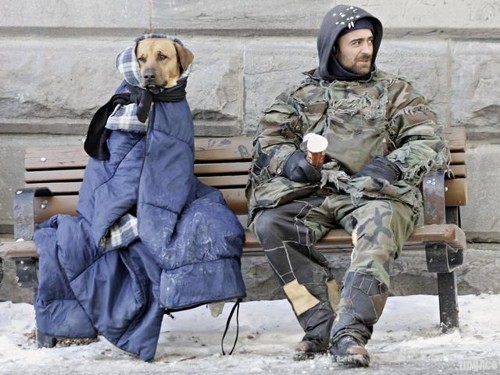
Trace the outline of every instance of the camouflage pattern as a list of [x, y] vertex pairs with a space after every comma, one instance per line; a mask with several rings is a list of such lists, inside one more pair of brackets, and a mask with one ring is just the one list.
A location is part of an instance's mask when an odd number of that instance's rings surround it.
[[[325, 81], [310, 75], [296, 88], [281, 94], [266, 111], [259, 125], [259, 132], [254, 141], [253, 159], [246, 191], [249, 207], [249, 225], [261, 243], [271, 266], [284, 290], [306, 334], [304, 340], [318, 343], [323, 347], [331, 323], [335, 317], [331, 333], [335, 339], [348, 334], [365, 343], [371, 336], [372, 327], [382, 312], [390, 282], [390, 274], [393, 263], [417, 223], [421, 209], [421, 195], [418, 187], [427, 172], [445, 168], [449, 161], [449, 152], [434, 114], [423, 97], [416, 92], [410, 83], [403, 79], [375, 69], [368, 81]], [[329, 230], [339, 226], [351, 233], [354, 246], [351, 257], [351, 264], [344, 282], [336, 317], [333, 309], [336, 305], [328, 288], [329, 283], [333, 281], [330, 264], [314, 246]], [[289, 156], [298, 149], [305, 151], [303, 139], [307, 133], [321, 134], [329, 140], [325, 162], [321, 170], [322, 178], [319, 184], [293, 182], [283, 175], [283, 168]], [[382, 155], [395, 163], [401, 171], [401, 179], [392, 184], [385, 180], [366, 176], [354, 178], [350, 177], [375, 156]]]
[[354, 203], [349, 195], [333, 193], [325, 198], [321, 205], [310, 210], [304, 218], [304, 223], [311, 231], [311, 236], [314, 242], [318, 242], [325, 233], [334, 227], [342, 227], [352, 235], [354, 245], [351, 256], [350, 271], [359, 271], [374, 277], [381, 282], [388, 286], [390, 285], [390, 274], [394, 260], [400, 253], [404, 243], [413, 231], [418, 220], [418, 216], [409, 205], [394, 199], [374, 199], [361, 197]]
[[[259, 133], [255, 139], [253, 161], [246, 193], [249, 204], [250, 221], [259, 209], [273, 207], [309, 194], [321, 187], [308, 184], [291, 182], [282, 175], [283, 165], [292, 152], [300, 148], [304, 149], [303, 137], [308, 133], [316, 133], [325, 136], [329, 142], [327, 157], [330, 162], [325, 164], [322, 171], [325, 175], [323, 188], [350, 194], [355, 200], [362, 196], [402, 200], [419, 212], [421, 199], [418, 186], [425, 174], [430, 171], [445, 168], [449, 160], [449, 152], [442, 135], [442, 127], [438, 125], [436, 117], [424, 97], [419, 94], [407, 80], [376, 69], [368, 81], [339, 81], [327, 82], [310, 75], [297, 87], [278, 96], [275, 101], [265, 112], [259, 126]], [[403, 179], [390, 186], [380, 186], [379, 182], [368, 181], [364, 178], [350, 179], [349, 176], [357, 172], [376, 155], [384, 155], [401, 169]]]
[[[332, 357], [336, 362], [353, 365], [357, 367], [369, 365], [369, 357], [368, 353], [364, 347], [371, 337], [374, 324], [379, 320], [384, 308], [389, 294], [387, 286], [372, 277], [360, 272], [348, 272], [345, 277], [341, 300], [337, 310], [337, 314], [331, 332], [331, 345], [329, 350]], [[356, 343], [354, 347], [344, 347], [341, 338], [345, 336], [354, 338]]]

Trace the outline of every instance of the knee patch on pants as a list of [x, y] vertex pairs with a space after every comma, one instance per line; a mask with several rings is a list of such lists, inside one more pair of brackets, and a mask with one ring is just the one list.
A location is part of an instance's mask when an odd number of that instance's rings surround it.
[[336, 309], [340, 301], [340, 289], [338, 284], [335, 279], [332, 279], [327, 282], [328, 295], [329, 299], [331, 305], [334, 310]]
[[283, 286], [284, 291], [291, 303], [296, 315], [299, 316], [308, 310], [320, 303], [319, 299], [312, 295], [303, 285], [299, 284], [297, 280], [292, 280], [294, 281], [288, 283]]

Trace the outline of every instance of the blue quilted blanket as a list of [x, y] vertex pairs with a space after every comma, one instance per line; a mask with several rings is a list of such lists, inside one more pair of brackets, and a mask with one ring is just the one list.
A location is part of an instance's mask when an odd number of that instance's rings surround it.
[[[89, 159], [79, 197], [77, 216], [57, 215], [40, 225], [34, 235], [39, 255], [39, 287], [35, 304], [37, 329], [46, 335], [70, 338], [92, 337], [99, 333], [118, 347], [147, 361], [153, 361], [164, 312], [182, 310], [213, 302], [237, 299], [245, 296], [245, 288], [241, 273], [240, 261], [244, 239], [244, 230], [235, 215], [228, 209], [220, 192], [201, 183], [194, 175], [194, 133], [191, 112], [186, 99], [171, 101], [153, 102], [144, 131], [136, 129], [108, 129], [105, 142], [109, 152], [109, 158], [105, 160]], [[120, 93], [128, 93], [132, 83], [125, 78], [125, 84], [120, 86]], [[134, 45], [123, 53], [133, 53]], [[179, 84], [186, 84], [186, 75]]]

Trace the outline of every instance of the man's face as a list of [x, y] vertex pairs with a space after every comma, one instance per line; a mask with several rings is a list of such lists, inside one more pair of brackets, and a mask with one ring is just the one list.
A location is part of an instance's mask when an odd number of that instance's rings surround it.
[[336, 57], [341, 66], [350, 71], [357, 74], [362, 75], [368, 74], [371, 70], [372, 66], [371, 62], [373, 53], [373, 35], [371, 30], [367, 29], [358, 29], [343, 35], [338, 39], [338, 51]]

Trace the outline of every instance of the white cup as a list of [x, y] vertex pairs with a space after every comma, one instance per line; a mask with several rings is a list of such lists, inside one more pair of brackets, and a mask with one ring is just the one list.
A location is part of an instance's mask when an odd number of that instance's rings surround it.
[[305, 135], [303, 139], [306, 143], [307, 150], [307, 154], [306, 158], [309, 163], [314, 166], [317, 167], [321, 166], [324, 162], [325, 154], [328, 144], [328, 140], [324, 137], [318, 134], [310, 133]]

